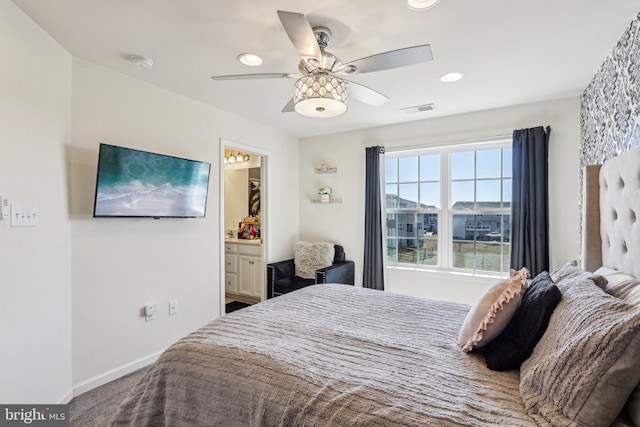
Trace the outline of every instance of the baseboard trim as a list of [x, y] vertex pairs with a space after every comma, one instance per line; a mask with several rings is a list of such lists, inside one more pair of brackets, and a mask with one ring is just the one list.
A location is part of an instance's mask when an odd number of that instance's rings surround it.
[[65, 404], [69, 403], [74, 396], [74, 391], [72, 387], [61, 399], [59, 399], [57, 403], [60, 404]]
[[74, 397], [107, 383], [151, 364], [156, 361], [163, 351], [158, 352], [136, 360], [132, 362], [91, 378], [78, 384], [73, 388], [72, 395]]

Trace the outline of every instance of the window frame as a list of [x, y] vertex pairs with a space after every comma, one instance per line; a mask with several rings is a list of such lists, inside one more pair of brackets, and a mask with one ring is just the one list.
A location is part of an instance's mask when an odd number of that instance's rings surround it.
[[[511, 202], [507, 208], [503, 206], [496, 209], [454, 209], [451, 203], [453, 196], [453, 180], [451, 176], [453, 153], [497, 149], [508, 149], [513, 147], [512, 138], [497, 138], [490, 141], [451, 145], [443, 145], [426, 147], [387, 149], [385, 155], [385, 163], [388, 158], [418, 157], [426, 155], [440, 154], [440, 208], [417, 208], [413, 209], [387, 208], [386, 199], [386, 188], [387, 184], [386, 175], [382, 177], [385, 191], [384, 217], [387, 218], [387, 214], [396, 214], [396, 222], [398, 214], [438, 214], [437, 255], [436, 265], [420, 264], [418, 259], [413, 263], [390, 261], [385, 252], [385, 258], [389, 268], [411, 268], [416, 270], [471, 274], [484, 276], [491, 275], [503, 277], [508, 275], [508, 266], [503, 266], [505, 244], [511, 245], [511, 237], [508, 242], [504, 240], [504, 232], [500, 240], [501, 254], [501, 271], [481, 270], [475, 266], [473, 269], [452, 267], [454, 262], [453, 253], [453, 217], [458, 214], [473, 215], [505, 215], [509, 217], [509, 222], [500, 221], [502, 230], [511, 230]], [[477, 168], [473, 178], [474, 186], [474, 200], [476, 192], [475, 185], [478, 181], [493, 179], [500, 179], [500, 201], [505, 202], [512, 200], [503, 200], [504, 194], [504, 179], [513, 179], [513, 169], [510, 176], [504, 177], [504, 158], [501, 156], [501, 170], [499, 178], [477, 178]], [[395, 238], [395, 246], [397, 250], [399, 236], [388, 236], [387, 221], [384, 221], [384, 233], [385, 243], [389, 237]], [[474, 218], [467, 221], [480, 221], [489, 225], [495, 220], [482, 219]], [[419, 170], [418, 172], [418, 187], [421, 183]], [[415, 239], [419, 241], [423, 236], [416, 236]], [[398, 160], [398, 178], [400, 175], [400, 169]], [[477, 160], [474, 154], [474, 167]]]

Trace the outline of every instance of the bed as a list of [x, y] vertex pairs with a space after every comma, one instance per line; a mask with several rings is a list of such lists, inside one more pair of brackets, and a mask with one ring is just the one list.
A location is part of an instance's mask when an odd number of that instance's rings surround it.
[[[483, 426], [590, 425], [634, 425], [640, 412], [640, 285], [640, 222], [636, 222], [635, 212], [640, 213], [640, 148], [605, 163], [600, 171], [587, 170], [583, 237], [585, 268], [570, 262], [550, 274], [562, 295], [539, 342], [519, 370], [495, 371], [488, 369], [481, 352], [463, 352], [456, 339], [470, 309], [468, 305], [429, 300], [337, 284], [314, 285], [226, 315], [173, 344], [146, 372], [114, 415], [113, 426], [422, 426]], [[594, 256], [593, 245], [601, 246], [600, 252]]]

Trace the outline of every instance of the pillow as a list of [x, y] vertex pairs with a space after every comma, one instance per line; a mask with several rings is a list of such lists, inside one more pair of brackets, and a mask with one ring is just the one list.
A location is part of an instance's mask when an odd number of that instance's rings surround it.
[[563, 297], [552, 315], [546, 331], [536, 346], [531, 356], [520, 367], [520, 391], [528, 414], [540, 424], [565, 425], [610, 425], [623, 407], [629, 395], [640, 380], [640, 360], [637, 356], [640, 352], [640, 309], [605, 293], [585, 276], [592, 273], [573, 271], [573, 275], [566, 275], [556, 283]]
[[[604, 290], [607, 284], [607, 280], [603, 276], [588, 272], [577, 266], [577, 262], [573, 260], [551, 273], [551, 278], [557, 286], [565, 279], [570, 279], [562, 286], [569, 286], [573, 283], [577, 283], [582, 279], [590, 279], [599, 287]], [[560, 289], [562, 293], [564, 293], [562, 289]]]
[[331, 266], [333, 262], [335, 251], [334, 244], [326, 242], [306, 242], [302, 241], [297, 243], [295, 251], [294, 261], [295, 269], [295, 275], [307, 279], [314, 279], [316, 270]]
[[525, 292], [520, 305], [504, 331], [482, 349], [487, 365], [491, 370], [502, 371], [517, 369], [531, 354], [535, 346], [544, 334], [550, 318], [562, 295], [551, 279], [549, 273], [545, 271], [536, 276], [530, 284]]
[[503, 331], [511, 319], [521, 301], [522, 294], [526, 288], [526, 279], [529, 275], [528, 269], [524, 268], [517, 272], [511, 269], [509, 279], [503, 280], [490, 287], [471, 308], [466, 317], [461, 328], [457, 341], [464, 351], [468, 352], [486, 345]]
[[604, 290], [609, 294], [624, 300], [631, 305], [640, 306], [640, 280], [633, 276], [622, 273], [607, 267], [601, 267], [593, 274], [601, 274], [608, 282]]
[[[619, 271], [606, 267], [601, 267], [594, 273], [604, 276], [607, 280], [608, 284], [605, 288], [605, 292], [623, 300], [632, 305], [640, 307], [640, 281], [633, 276], [618, 272]], [[638, 385], [628, 400], [628, 412], [635, 425], [640, 426], [640, 385]]]

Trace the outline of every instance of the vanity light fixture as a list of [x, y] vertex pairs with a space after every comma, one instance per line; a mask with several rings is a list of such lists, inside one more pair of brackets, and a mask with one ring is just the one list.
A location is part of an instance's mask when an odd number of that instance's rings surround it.
[[461, 72], [451, 72], [441, 76], [440, 79], [443, 82], [448, 83], [457, 81], [461, 79], [465, 75]]
[[428, 9], [436, 5], [441, 1], [439, 0], [407, 0], [408, 7], [412, 10], [416, 10], [419, 11]]
[[224, 156], [224, 163], [227, 164], [246, 162], [250, 160], [250, 156], [247, 154], [239, 152], [236, 155], [234, 152], [230, 152], [230, 153]]
[[258, 66], [262, 64], [262, 59], [259, 55], [251, 53], [243, 53], [237, 56], [238, 61], [245, 65], [250, 66]]

